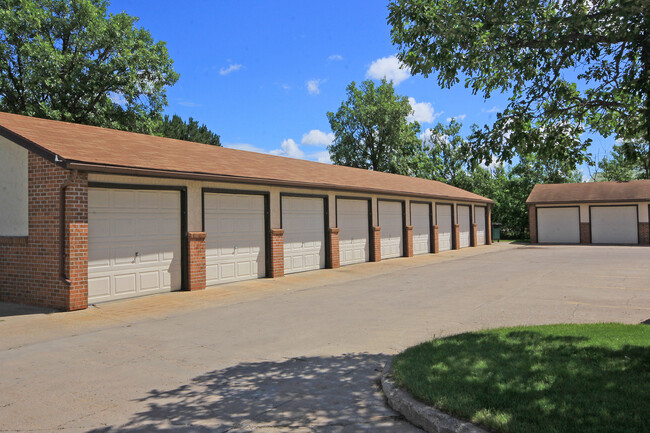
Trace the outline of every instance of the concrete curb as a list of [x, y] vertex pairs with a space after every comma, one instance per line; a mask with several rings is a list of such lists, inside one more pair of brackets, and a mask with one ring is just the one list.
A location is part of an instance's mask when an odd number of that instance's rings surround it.
[[420, 402], [404, 391], [398, 388], [392, 376], [392, 368], [393, 358], [387, 362], [382, 373], [381, 380], [381, 385], [390, 407], [405, 417], [411, 423], [423, 429], [429, 433], [489, 433], [488, 431], [480, 428], [468, 422], [461, 421], [434, 408]]

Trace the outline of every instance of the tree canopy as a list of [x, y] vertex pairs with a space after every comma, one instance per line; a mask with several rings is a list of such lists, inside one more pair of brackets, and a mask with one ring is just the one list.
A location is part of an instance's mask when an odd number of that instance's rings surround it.
[[509, 95], [509, 105], [499, 114], [494, 124], [475, 130], [470, 139], [475, 157], [489, 162], [493, 156], [509, 162], [517, 155], [535, 154], [543, 159], [564, 160], [574, 165], [590, 159], [587, 150], [590, 140], [582, 135], [585, 131], [626, 140], [639, 139], [647, 148], [650, 139], [650, 6], [647, 0], [515, 0], [504, 2], [489, 0], [394, 0], [390, 3], [388, 21], [391, 26], [392, 41], [399, 47], [398, 58], [415, 74], [428, 75], [435, 72], [439, 86], [447, 89], [463, 80], [465, 86], [487, 99], [496, 91]]
[[189, 118], [188, 122], [183, 121], [181, 117], [177, 115], [173, 115], [171, 119], [166, 115], [157, 130], [157, 133], [165, 137], [200, 143], [215, 145], [220, 147], [220, 136], [209, 130], [205, 124], [200, 124], [191, 117]]
[[378, 87], [372, 80], [363, 81], [359, 87], [353, 82], [347, 86], [347, 97], [336, 113], [331, 112], [327, 113], [331, 129], [335, 135], [335, 140], [328, 148], [334, 164], [407, 175], [417, 175], [426, 159], [421, 141], [418, 137], [420, 126], [417, 122], [408, 122], [407, 117], [413, 110], [407, 98], [396, 94], [392, 83], [383, 79]]
[[139, 132], [151, 133], [160, 122], [162, 109], [166, 104], [166, 88], [177, 81], [178, 75], [174, 70], [164, 42], [155, 42], [147, 30], [135, 27], [138, 19], [125, 13], [107, 14], [107, 0], [0, 0], [0, 110], [21, 114]]

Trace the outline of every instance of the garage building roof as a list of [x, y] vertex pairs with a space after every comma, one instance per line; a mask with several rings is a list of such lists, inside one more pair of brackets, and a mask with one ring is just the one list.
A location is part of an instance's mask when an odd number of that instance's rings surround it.
[[4, 113], [0, 113], [0, 135], [69, 169], [78, 169], [83, 171], [179, 178], [237, 182], [382, 193], [492, 203], [492, 200], [440, 182], [417, 178], [276, 156], [122, 131]]
[[536, 184], [527, 199], [526, 203], [531, 204], [555, 204], [597, 202], [617, 202], [650, 201], [650, 180], [639, 180], [627, 182], [601, 182], [579, 183], [555, 184]]

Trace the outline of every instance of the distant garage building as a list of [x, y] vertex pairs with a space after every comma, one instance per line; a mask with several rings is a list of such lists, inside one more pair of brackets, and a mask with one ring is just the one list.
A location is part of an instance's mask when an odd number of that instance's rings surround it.
[[286, 274], [441, 251], [490, 243], [490, 200], [440, 182], [243, 151], [126, 132], [0, 113], [0, 301], [40, 305], [66, 310], [84, 309], [90, 304], [176, 290], [194, 290], [225, 283]]
[[646, 245], [650, 244], [649, 224], [650, 202], [650, 179], [626, 182], [603, 182], [564, 184], [539, 184], [534, 187], [527, 200], [529, 215], [531, 241], [535, 243], [560, 244], [597, 244]]

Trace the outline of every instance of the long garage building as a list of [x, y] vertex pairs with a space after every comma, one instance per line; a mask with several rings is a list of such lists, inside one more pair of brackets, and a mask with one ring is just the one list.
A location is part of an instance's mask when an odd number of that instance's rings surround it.
[[46, 306], [64, 310], [84, 309], [90, 304], [174, 290], [195, 290], [218, 284], [367, 262], [481, 245], [490, 244], [490, 200], [440, 182], [212, 146], [114, 130], [0, 113], [0, 301]]
[[532, 243], [563, 244], [597, 244], [646, 245], [650, 244], [649, 222], [650, 204], [650, 180], [638, 180], [627, 182], [603, 182], [560, 184], [539, 184], [534, 187], [527, 200], [531, 239]]

